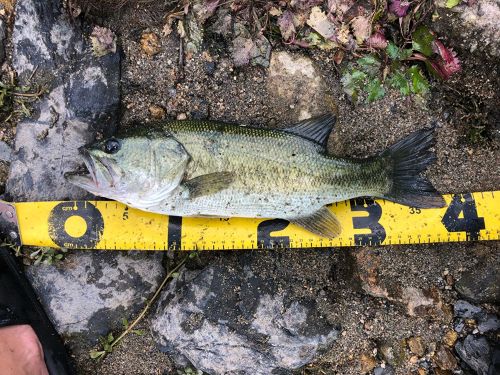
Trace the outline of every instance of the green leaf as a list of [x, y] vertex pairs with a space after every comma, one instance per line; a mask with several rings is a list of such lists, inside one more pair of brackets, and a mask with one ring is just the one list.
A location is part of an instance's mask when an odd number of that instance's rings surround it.
[[418, 94], [422, 94], [426, 93], [429, 89], [429, 84], [427, 80], [420, 69], [417, 65], [414, 65], [408, 69], [408, 72], [411, 78], [412, 82], [412, 86], [411, 88], [414, 93]]
[[374, 76], [378, 74], [380, 67], [381, 63], [380, 62], [377, 58], [372, 55], [368, 55], [362, 58], [361, 58], [356, 61], [357, 64], [363, 72], [367, 73], [370, 76]]
[[404, 60], [410, 57], [413, 53], [414, 52], [412, 48], [407, 48], [409, 49], [404, 49], [400, 50], [400, 60]]
[[419, 26], [416, 30], [412, 35], [412, 45], [413, 49], [421, 52], [426, 56], [431, 56], [433, 52], [432, 47], [432, 42], [434, 41], [435, 37], [426, 26]]
[[366, 89], [368, 93], [367, 101], [372, 102], [381, 98], [385, 96], [385, 90], [381, 83], [379, 78], [375, 78], [369, 82], [367, 87]]
[[145, 334], [145, 331], [143, 330], [136, 329], [138, 330], [131, 330], [130, 332], [135, 334], [141, 336]]
[[54, 256], [56, 257], [55, 258], [58, 260], [64, 259], [63, 258], [64, 255], [62, 254], [58, 254]]
[[107, 337], [107, 342], [109, 343], [113, 342], [114, 338], [113, 334], [111, 333], [109, 333]]
[[389, 42], [386, 48], [386, 52], [389, 57], [390, 58], [394, 60], [395, 59], [399, 59], [400, 54], [400, 50], [399, 49], [393, 42]]
[[112, 348], [110, 344], [108, 343], [107, 343], [103, 345], [104, 351], [107, 352], [112, 352]]
[[344, 92], [352, 99], [350, 100], [356, 101], [357, 99], [358, 93], [360, 89], [364, 84], [364, 82], [368, 76], [367, 74], [359, 70], [353, 69], [351, 72], [347, 71], [342, 75], [341, 80], [343, 87]]
[[461, 1], [462, 0], [447, 0], [445, 4], [447, 8], [451, 8], [450, 9], [458, 5]]
[[128, 328], [129, 324], [128, 320], [126, 318], [122, 318], [121, 322], [122, 322], [123, 327], [126, 329]]
[[97, 359], [103, 356], [107, 352], [103, 351], [92, 350], [89, 354], [91, 359]]
[[402, 95], [406, 96], [410, 94], [411, 88], [410, 90], [410, 85], [409, 78], [408, 78], [402, 73], [398, 71], [396, 71], [389, 79], [389, 83], [390, 83], [392, 87], [398, 89]]

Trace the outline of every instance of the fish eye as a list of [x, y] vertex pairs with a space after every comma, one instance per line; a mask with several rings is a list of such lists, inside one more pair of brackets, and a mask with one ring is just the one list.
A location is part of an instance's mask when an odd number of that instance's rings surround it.
[[106, 140], [104, 144], [104, 152], [108, 153], [109, 154], [113, 154], [119, 151], [121, 147], [121, 145], [120, 141], [114, 138], [109, 138], [111, 139]]

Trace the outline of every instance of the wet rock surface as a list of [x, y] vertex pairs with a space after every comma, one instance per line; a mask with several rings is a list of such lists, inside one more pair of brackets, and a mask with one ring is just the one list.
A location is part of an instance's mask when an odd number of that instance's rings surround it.
[[130, 317], [132, 313], [145, 303], [147, 297], [154, 291], [164, 275], [164, 270], [157, 258], [147, 259], [140, 253], [101, 253], [84, 252], [67, 255], [65, 261], [53, 266], [42, 265], [27, 267], [27, 274], [56, 328], [59, 332], [69, 336], [76, 334], [79, 339], [83, 338], [93, 343], [98, 336], [107, 334], [110, 330], [122, 328], [121, 319]]
[[55, 198], [64, 199], [78, 199], [87, 196], [85, 192], [72, 186], [65, 181], [64, 174], [75, 170], [81, 163], [78, 148], [93, 141], [96, 136], [109, 135], [115, 130], [118, 118], [120, 63], [119, 53], [111, 54], [98, 58], [92, 55], [92, 50], [78, 23], [71, 22], [60, 1], [54, 0], [43, 3], [31, 0], [17, 2], [12, 40], [13, 44], [13, 66], [19, 77], [20, 84], [27, 84], [34, 81], [49, 91], [36, 106], [33, 117], [18, 124], [7, 191], [15, 200], [46, 200]]
[[490, 264], [482, 263], [465, 273], [461, 275], [460, 280], [456, 283], [455, 288], [463, 298], [475, 303], [488, 303], [500, 304], [500, 272], [497, 271], [500, 267], [500, 262], [496, 263]]
[[[315, 300], [297, 295], [293, 280], [288, 278], [286, 283], [280, 280], [286, 275], [286, 260], [276, 258], [271, 271], [263, 275], [259, 271], [259, 255], [250, 253], [228, 262], [217, 262], [200, 271], [185, 271], [164, 291], [152, 321], [153, 334], [161, 349], [175, 358], [177, 363], [183, 365], [190, 363], [197, 368], [210, 374], [236, 373], [241, 374], [268, 374], [277, 372], [285, 373], [303, 366], [330, 347], [338, 336], [340, 329], [321, 315]], [[271, 255], [268, 262], [273, 260]]]
[[[32, 118], [18, 123], [7, 188], [7, 196], [14, 201], [67, 200], [88, 197], [87, 193], [64, 181], [64, 173], [74, 171], [81, 163], [78, 148], [93, 141], [97, 137], [114, 132], [118, 119], [120, 59], [118, 52], [98, 58], [92, 55], [92, 51], [79, 23], [71, 22], [60, 1], [39, 2], [32, 0], [17, 1], [13, 34], [13, 66], [18, 73], [21, 84], [31, 79], [47, 88], [47, 93], [36, 105]], [[60, 333], [74, 338], [68, 342], [73, 349], [85, 342], [95, 343], [98, 336], [120, 326], [120, 319], [134, 314], [143, 306], [144, 302], [157, 286], [164, 273], [161, 263], [162, 254], [133, 254], [73, 251], [67, 254], [66, 259], [57, 266], [31, 266], [27, 268], [27, 274], [46, 310]]]
[[[479, 375], [487, 375], [496, 373], [493, 363], [492, 353], [493, 351], [485, 337], [476, 337], [473, 335], [468, 335], [465, 339], [460, 341], [455, 345], [455, 349], [461, 359], [474, 371]], [[496, 369], [499, 370], [498, 363]], [[492, 371], [490, 372], [490, 367]]]

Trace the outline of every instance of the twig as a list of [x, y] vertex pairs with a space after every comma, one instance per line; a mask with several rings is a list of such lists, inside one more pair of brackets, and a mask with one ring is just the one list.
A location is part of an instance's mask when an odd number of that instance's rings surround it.
[[23, 93], [15, 92], [11, 93], [15, 96], [26, 97], [38, 97], [42, 95], [45, 91], [43, 88], [38, 91], [39, 92], [31, 93]]
[[[188, 255], [177, 265], [167, 274], [161, 283], [152, 297], [148, 302], [136, 319], [114, 340], [110, 344], [111, 349], [116, 345], [128, 334], [132, 331], [135, 326], [139, 323], [149, 310], [156, 300], [163, 288], [176, 271], [177, 272], [181, 266], [185, 263], [189, 256]], [[101, 357], [99, 358], [103, 358], [107, 353], [105, 351]]]

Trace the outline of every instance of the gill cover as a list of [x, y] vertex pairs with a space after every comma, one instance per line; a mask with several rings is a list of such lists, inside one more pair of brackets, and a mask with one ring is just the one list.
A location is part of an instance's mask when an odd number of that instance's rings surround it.
[[85, 175], [73, 175], [67, 177], [70, 182], [96, 195], [125, 202], [131, 206], [142, 209], [153, 207], [166, 198], [180, 183], [183, 178], [190, 156], [179, 142], [170, 136], [157, 134], [153, 136], [140, 136], [125, 138], [111, 138], [101, 142], [82, 152], [83, 158], [89, 173]]

